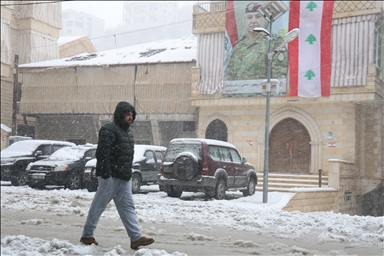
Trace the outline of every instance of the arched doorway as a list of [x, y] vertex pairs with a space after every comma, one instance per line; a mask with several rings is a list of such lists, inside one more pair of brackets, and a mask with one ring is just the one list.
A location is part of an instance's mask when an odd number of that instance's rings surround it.
[[224, 122], [218, 119], [215, 119], [209, 124], [206, 130], [205, 137], [207, 139], [212, 139], [219, 140], [227, 142], [228, 140], [228, 131], [227, 127]]
[[276, 124], [273, 128], [270, 133], [269, 163], [269, 171], [272, 173], [286, 173], [309, 174], [310, 170], [311, 148], [310, 142], [311, 140], [309, 133], [303, 124], [292, 118], [286, 118]]

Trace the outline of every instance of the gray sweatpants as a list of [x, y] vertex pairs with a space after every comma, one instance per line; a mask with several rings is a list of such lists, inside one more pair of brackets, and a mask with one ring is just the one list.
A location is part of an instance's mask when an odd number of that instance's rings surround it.
[[88, 213], [87, 219], [84, 225], [83, 233], [82, 237], [93, 237], [98, 222], [101, 215], [110, 201], [113, 199], [121, 219], [129, 236], [131, 242], [137, 241], [142, 235], [137, 222], [135, 208], [132, 193], [132, 181], [126, 181], [112, 177], [105, 179], [98, 177], [98, 182], [99, 182], [97, 191], [95, 195]]

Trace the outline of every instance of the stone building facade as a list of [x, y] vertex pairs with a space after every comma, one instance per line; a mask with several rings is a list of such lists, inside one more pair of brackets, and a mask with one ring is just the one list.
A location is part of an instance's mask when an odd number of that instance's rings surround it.
[[[329, 97], [313, 98], [292, 97], [287, 94], [273, 95], [270, 100], [269, 151], [269, 173], [315, 174], [320, 170], [329, 177], [331, 185], [338, 190], [336, 211], [344, 213], [367, 215], [383, 215], [383, 209], [384, 155], [384, 98], [383, 61], [382, 57], [378, 59], [373, 56], [377, 46], [373, 40], [384, 35], [383, 22], [383, 3], [374, 1], [335, 1], [333, 14], [332, 67], [331, 90]], [[256, 167], [258, 172], [263, 173], [265, 129], [266, 99], [264, 95], [260, 94], [249, 97], [230, 97], [221, 93], [220, 87], [212, 83], [221, 84], [223, 71], [211, 68], [223, 62], [222, 49], [216, 52], [214, 45], [224, 45], [225, 16], [226, 2], [197, 3], [194, 7], [193, 33], [199, 37], [197, 66], [193, 69], [191, 101], [193, 106], [199, 109], [198, 136], [211, 138], [226, 137], [228, 142], [235, 144], [241, 153]], [[346, 52], [347, 56], [354, 56], [351, 51], [357, 50], [346, 43], [342, 35], [360, 37], [360, 33], [351, 33], [356, 28], [365, 28], [366, 38], [364, 42], [366, 61], [364, 65], [364, 76], [351, 81], [340, 78], [340, 72], [345, 72], [345, 67], [353, 64], [358, 59], [341, 57], [341, 53]], [[218, 129], [215, 134], [212, 129]], [[209, 76], [210, 82], [205, 81]], [[215, 63], [209, 61], [214, 58]], [[354, 73], [353, 68], [348, 71]]]
[[[61, 26], [61, 2], [38, 3], [43, 1], [36, 1], [32, 3], [25, 4], [25, 1], [1, 1], [1, 122], [12, 129], [12, 135], [30, 136], [33, 134], [34, 118], [24, 118], [19, 114], [19, 104], [21, 96], [21, 88], [18, 79], [18, 70], [15, 64], [15, 55], [18, 55], [17, 64], [21, 64], [39, 61], [54, 59], [59, 57], [59, 49], [57, 43]], [[14, 117], [14, 109], [17, 113]]]

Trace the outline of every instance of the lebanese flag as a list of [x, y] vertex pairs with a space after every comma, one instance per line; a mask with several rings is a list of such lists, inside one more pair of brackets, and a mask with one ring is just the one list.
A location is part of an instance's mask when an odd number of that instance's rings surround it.
[[232, 53], [233, 47], [238, 39], [238, 36], [237, 27], [234, 9], [234, 0], [229, 0], [227, 1], [226, 14], [226, 21], [225, 28], [226, 26], [225, 35], [225, 68], [228, 64], [229, 60]]
[[231, 46], [232, 47], [233, 47], [238, 38], [237, 26], [235, 17], [234, 6], [234, 0], [229, 0], [227, 1], [226, 14], [226, 23], [225, 25], [226, 29], [226, 33], [229, 39]]
[[332, 61], [331, 48], [332, 21], [333, 7], [334, 3], [333, 0], [328, 1], [306, 1], [290, 0], [289, 27], [289, 31], [295, 28], [300, 28], [300, 34], [298, 39], [289, 43], [290, 88], [290, 96], [296, 96], [313, 98], [330, 95], [331, 61]]

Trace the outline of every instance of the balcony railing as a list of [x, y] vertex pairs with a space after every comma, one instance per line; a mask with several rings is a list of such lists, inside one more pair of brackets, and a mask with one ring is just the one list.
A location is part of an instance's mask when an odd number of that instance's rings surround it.
[[339, 13], [343, 13], [360, 11], [365, 10], [372, 10], [378, 8], [377, 3], [377, 1], [371, 1], [373, 0], [369, 1], [335, 1], [334, 6], [334, 10], [333, 12], [334, 14]]
[[210, 33], [221, 32], [225, 30], [225, 21], [226, 1], [219, 2], [213, 2], [201, 3], [194, 5], [193, 10], [193, 33], [196, 34]]

